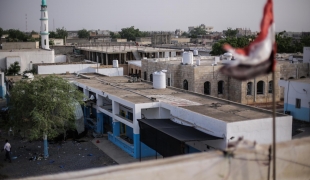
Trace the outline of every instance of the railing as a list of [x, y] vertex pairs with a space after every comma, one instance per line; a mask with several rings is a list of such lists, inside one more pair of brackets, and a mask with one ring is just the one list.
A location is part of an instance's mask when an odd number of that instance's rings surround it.
[[118, 114], [115, 115], [123, 119], [132, 123], [133, 123], [133, 120], [131, 120]]
[[114, 136], [111, 132], [108, 132], [108, 139], [114, 143], [116, 145], [128, 153], [132, 156], [134, 156], [134, 146], [131, 144], [130, 144], [124, 140], [119, 137]]

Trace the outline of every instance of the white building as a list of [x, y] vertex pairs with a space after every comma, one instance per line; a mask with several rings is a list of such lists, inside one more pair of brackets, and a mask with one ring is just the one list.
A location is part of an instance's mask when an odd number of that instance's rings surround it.
[[[174, 88], [165, 88], [165, 82], [160, 82], [166, 78], [158, 79], [155, 77], [159, 74], [154, 74], [153, 82], [157, 84], [154, 89], [152, 84], [145, 82], [133, 82], [124, 77], [105, 77], [92, 74], [86, 74], [82, 77], [72, 76], [65, 77], [77, 86], [88, 97], [96, 97], [95, 101], [92, 101], [85, 106], [84, 111], [85, 119], [93, 121], [96, 133], [107, 133], [109, 140], [135, 158], [155, 155], [157, 151], [164, 156], [168, 154], [161, 153], [160, 149], [155, 148], [143, 140], [147, 136], [155, 135], [154, 131], [161, 132], [156, 127], [146, 135], [140, 134], [145, 131], [140, 130], [142, 121], [153, 123], [165, 122], [174, 126], [178, 124], [183, 127], [190, 128], [192, 132], [203, 134], [210, 139], [194, 141], [198, 139], [191, 139], [191, 141], [175, 141], [182, 144], [182, 153], [188, 153], [198, 151], [207, 151], [210, 149], [225, 149], [229, 141], [242, 136], [246, 139], [255, 141], [264, 144], [272, 142], [272, 115], [270, 111], [256, 108], [209, 96]], [[277, 114], [276, 123], [277, 123], [276, 132], [277, 142], [291, 140], [292, 124], [292, 117], [282, 114]], [[172, 134], [176, 132], [167, 129], [166, 138], [162, 138], [159, 142], [166, 145], [159, 146], [169, 148], [169, 139], [176, 139]], [[186, 136], [191, 134], [184, 132], [180, 134]], [[157, 89], [159, 84], [163, 89]]]
[[298, 79], [296, 80], [290, 79], [286, 81], [285, 80], [281, 80], [279, 81], [279, 85], [285, 88], [284, 95], [284, 112], [293, 116], [293, 118], [298, 120], [310, 122], [310, 78], [304, 78], [302, 79]]

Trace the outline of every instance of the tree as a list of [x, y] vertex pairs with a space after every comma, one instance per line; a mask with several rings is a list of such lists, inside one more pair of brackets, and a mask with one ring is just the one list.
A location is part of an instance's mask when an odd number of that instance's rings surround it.
[[56, 29], [57, 37], [58, 38], [66, 39], [64, 38], [67, 37], [68, 37], [68, 33], [66, 29], [63, 27], [61, 29], [59, 28]]
[[118, 33], [110, 32], [110, 37], [113, 39], [121, 38], [120, 34]]
[[4, 32], [2, 28], [0, 26], [0, 39], [2, 37], [3, 33]]
[[8, 69], [7, 74], [8, 75], [15, 75], [19, 73], [20, 72], [20, 68], [21, 68], [19, 64], [20, 63], [16, 61], [15, 63], [14, 61], [13, 65], [12, 63]]
[[135, 38], [138, 37], [145, 37], [146, 33], [142, 32], [138, 29], [135, 29], [134, 26], [132, 26], [128, 28], [122, 28], [120, 32], [119, 33], [122, 39], [123, 38], [124, 38], [128, 40], [128, 41], [132, 40], [130, 41], [135, 41]]
[[78, 33], [78, 37], [81, 38], [89, 38], [90, 34], [89, 33], [86, 29], [81, 29], [83, 30], [79, 30]]
[[236, 36], [238, 32], [238, 30], [236, 29], [234, 30], [230, 28], [228, 28], [225, 33], [225, 36], [228, 37], [236, 37]]
[[190, 36], [189, 35], [187, 32], [183, 32], [181, 36], [186, 37]]
[[10, 125], [11, 125], [18, 129], [26, 129], [29, 134], [29, 139], [31, 140], [38, 139], [43, 136], [44, 142], [44, 157], [48, 157], [47, 137], [53, 138], [67, 130], [75, 127], [75, 108], [77, 103], [82, 104], [83, 94], [73, 85], [63, 78], [54, 75], [50, 75], [45, 77], [39, 77], [32, 81], [22, 81], [16, 82], [11, 92], [10, 108], [11, 106], [10, 115], [11, 117], [9, 121]]
[[48, 32], [50, 33], [49, 36], [49, 38], [57, 38], [57, 36], [56, 32], [52, 31]]
[[237, 48], [242, 48], [248, 45], [253, 39], [252, 38], [254, 37], [249, 37], [243, 36], [245, 37], [237, 37], [239, 38], [233, 37], [229, 37], [225, 39], [222, 39], [215, 43], [212, 47], [212, 51], [209, 53], [212, 55], [220, 55], [225, 53], [226, 51], [222, 48], [225, 43], [227, 43], [231, 45], [232, 47]]
[[192, 38], [196, 38], [200, 35], [206, 35], [206, 30], [204, 28], [200, 27], [198, 27], [194, 28], [191, 32], [190, 30], [190, 37]]
[[11, 43], [12, 41], [16, 42], [23, 41], [27, 41], [28, 36], [26, 35], [22, 32], [18, 30], [13, 29], [9, 29], [8, 31], [9, 37], [8, 35], [8, 39]]

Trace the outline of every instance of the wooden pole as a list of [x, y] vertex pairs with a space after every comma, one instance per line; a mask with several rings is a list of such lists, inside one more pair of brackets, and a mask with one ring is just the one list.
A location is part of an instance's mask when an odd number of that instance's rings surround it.
[[272, 95], [273, 112], [273, 121], [272, 125], [273, 133], [272, 145], [273, 149], [272, 147], [273, 153], [273, 180], [276, 180], [276, 97], [275, 93], [276, 95], [275, 86], [275, 72], [273, 69], [272, 76], [272, 80], [273, 84], [272, 82], [273, 87], [272, 91], [273, 97]]

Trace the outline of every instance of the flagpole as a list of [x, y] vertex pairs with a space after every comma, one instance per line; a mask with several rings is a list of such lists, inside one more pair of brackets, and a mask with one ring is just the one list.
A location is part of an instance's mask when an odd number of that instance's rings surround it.
[[272, 97], [273, 117], [272, 127], [273, 133], [272, 145], [273, 155], [273, 180], [276, 180], [276, 101], [275, 80], [275, 70], [273, 70], [272, 73], [272, 79], [273, 93]]

